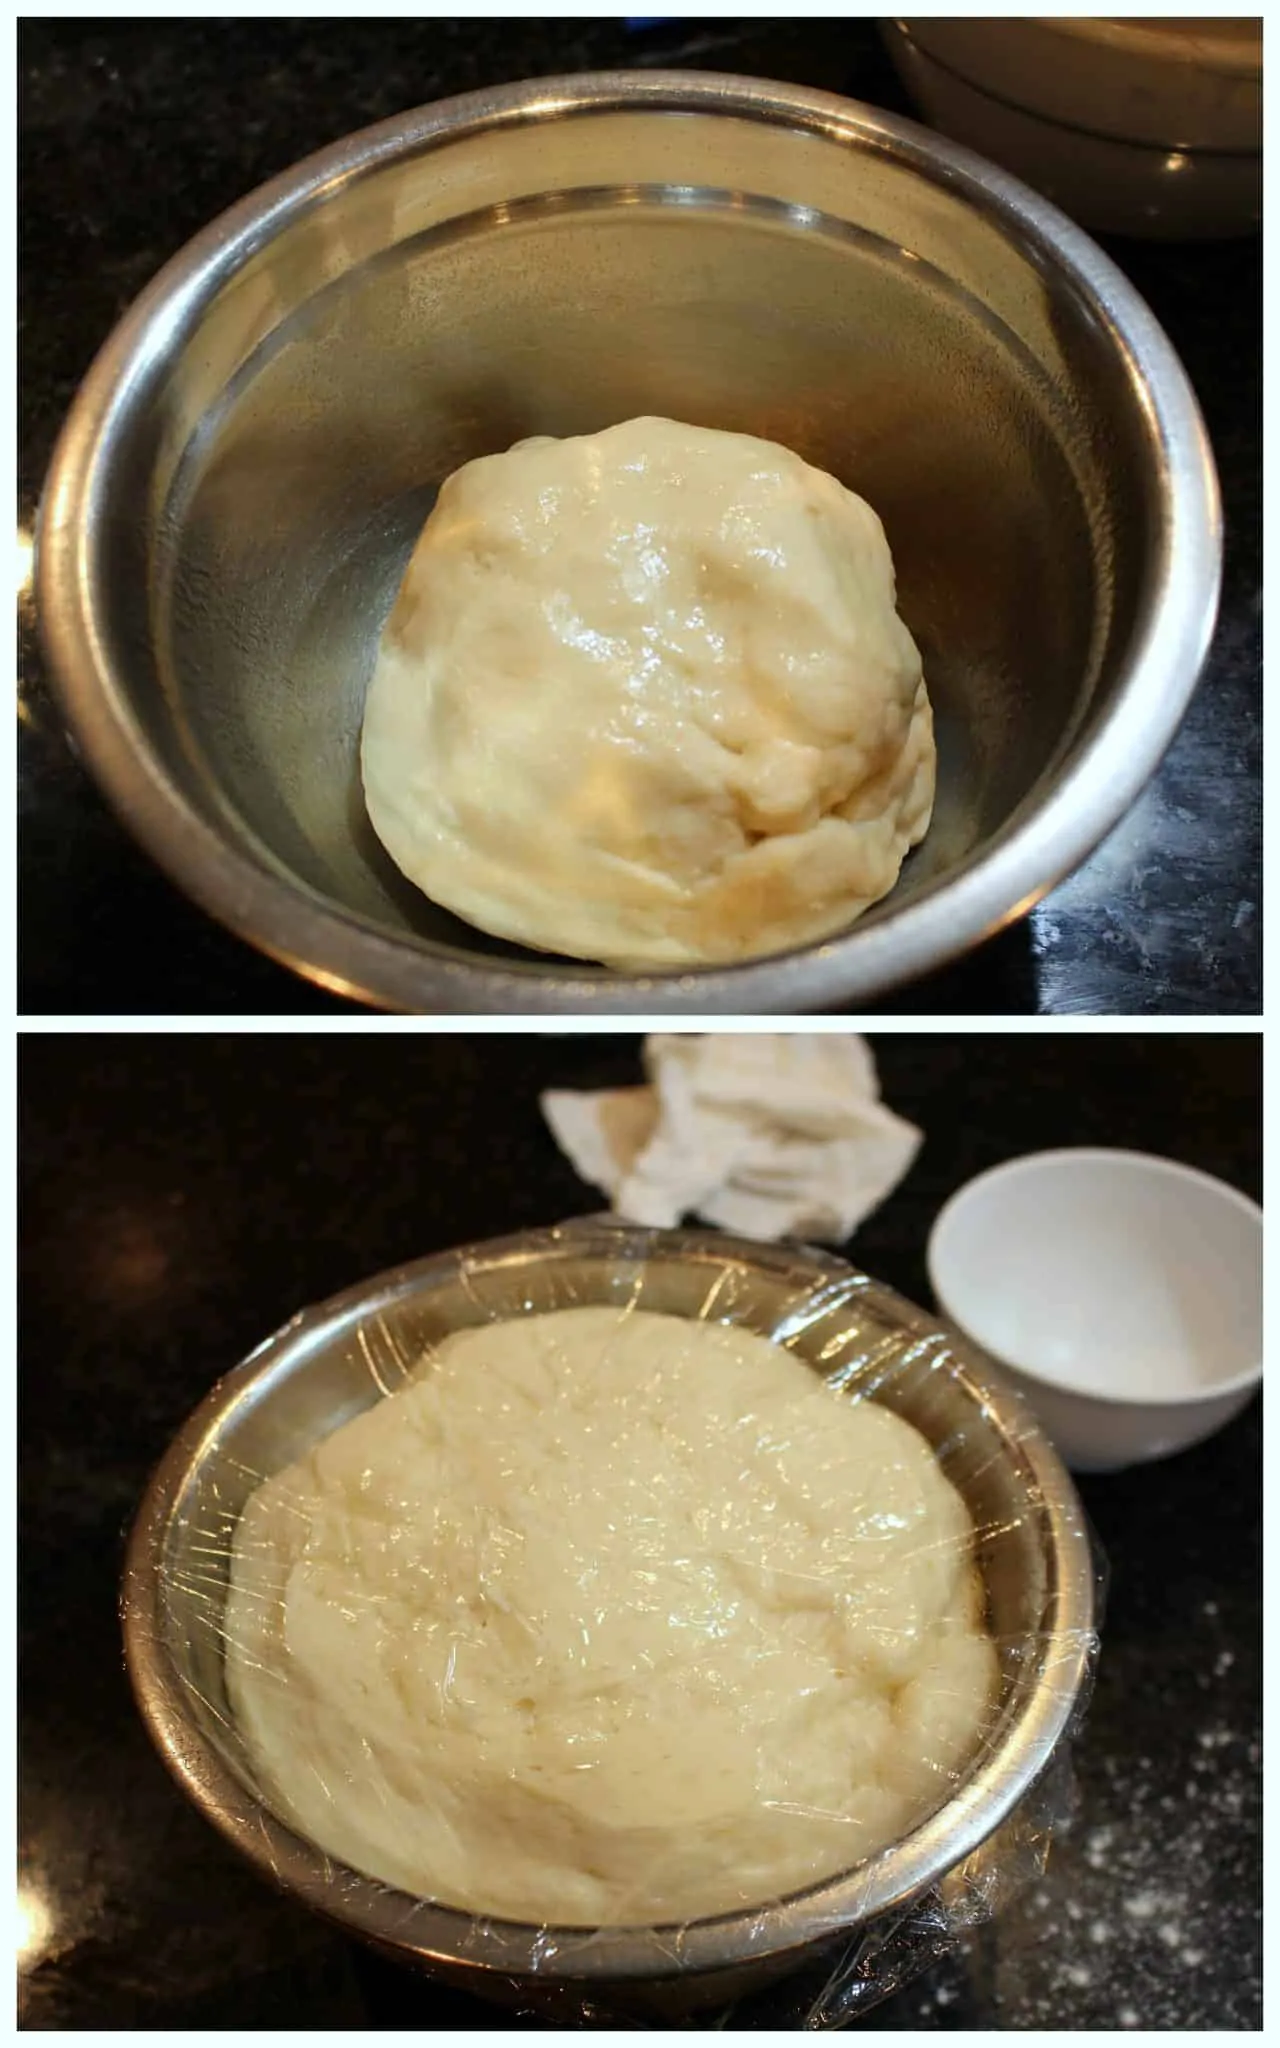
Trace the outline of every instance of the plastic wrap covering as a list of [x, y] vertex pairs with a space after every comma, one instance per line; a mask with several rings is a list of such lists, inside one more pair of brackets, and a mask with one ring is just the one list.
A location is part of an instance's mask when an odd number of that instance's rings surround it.
[[213, 1390], [156, 1473], [131, 1540], [124, 1595], [125, 1638], [136, 1694], [162, 1754], [208, 1817], [279, 1882], [366, 1939], [495, 1999], [583, 2025], [841, 2026], [894, 1990], [1039, 1867], [1069, 1794], [1068, 1741], [1086, 1696], [1095, 1646], [1095, 1569], [1088, 1533], [1068, 1476], [1017, 1397], [950, 1335], [876, 1282], [823, 1253], [593, 1220], [425, 1259], [302, 1314]]

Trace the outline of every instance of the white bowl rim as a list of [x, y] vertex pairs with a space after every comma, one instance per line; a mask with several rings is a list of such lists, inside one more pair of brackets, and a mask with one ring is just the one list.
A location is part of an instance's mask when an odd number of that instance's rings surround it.
[[1231, 1376], [1195, 1392], [1154, 1394], [1136, 1389], [1119, 1395], [1081, 1386], [1066, 1375], [1031, 1366], [986, 1341], [953, 1311], [938, 1275], [937, 1247], [940, 1235], [969, 1196], [995, 1180], [1013, 1178], [1048, 1165], [1083, 1162], [1121, 1163], [1156, 1170], [1167, 1177], [1198, 1184], [1263, 1224], [1262, 1206], [1236, 1187], [1213, 1174], [1161, 1154], [1098, 1146], [1065, 1146], [1024, 1153], [986, 1169], [963, 1184], [943, 1205], [930, 1230], [926, 1250], [927, 1275], [939, 1309], [983, 1352], [1030, 1383], [1038, 1384], [1099, 1408], [1196, 1409], [1250, 1389], [1263, 1378], [1263, 1358]]

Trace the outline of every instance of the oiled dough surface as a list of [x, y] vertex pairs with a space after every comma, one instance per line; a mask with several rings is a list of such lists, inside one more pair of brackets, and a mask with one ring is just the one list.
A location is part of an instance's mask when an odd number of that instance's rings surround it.
[[880, 520], [862, 499], [782, 447], [753, 437], [644, 417], [583, 438], [532, 440], [465, 465], [445, 485], [417, 544], [381, 642], [364, 715], [362, 766], [368, 815], [393, 860], [428, 896], [485, 930], [536, 948], [627, 967], [670, 967], [751, 957], [831, 935], [884, 895], [930, 822], [936, 772], [932, 720], [917, 648], [896, 612], [893, 565]]
[[448, 1338], [424, 1371], [253, 1493], [237, 1529], [227, 1618], [227, 1693], [276, 1807], [336, 1858], [408, 1891], [503, 1917], [565, 1925], [684, 1919], [758, 1903], [849, 1866], [898, 1836], [941, 1800], [973, 1753], [996, 1680], [993, 1651], [980, 1622], [967, 1512], [922, 1437], [883, 1407], [837, 1396], [805, 1365], [765, 1339], [714, 1324], [586, 1306], [492, 1325]]

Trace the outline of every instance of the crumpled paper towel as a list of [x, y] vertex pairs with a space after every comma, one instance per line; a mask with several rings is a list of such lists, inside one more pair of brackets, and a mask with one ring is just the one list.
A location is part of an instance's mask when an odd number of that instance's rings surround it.
[[643, 1051], [649, 1086], [599, 1092], [547, 1091], [540, 1104], [553, 1135], [582, 1178], [606, 1192], [616, 1214], [636, 1223], [667, 1228], [694, 1214], [730, 1232], [765, 1240], [789, 1236], [836, 1243], [844, 1241], [907, 1173], [923, 1134], [882, 1104], [873, 1054], [857, 1034], [651, 1034]]

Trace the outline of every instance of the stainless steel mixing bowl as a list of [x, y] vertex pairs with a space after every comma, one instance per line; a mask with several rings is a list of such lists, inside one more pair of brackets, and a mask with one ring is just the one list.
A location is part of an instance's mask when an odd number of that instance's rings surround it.
[[[142, 1714], [165, 1762], [202, 1812], [269, 1877], [353, 1933], [494, 1998], [667, 2014], [728, 1997], [782, 1972], [837, 1934], [895, 1924], [914, 1908], [936, 1917], [938, 1893], [981, 1870], [982, 1852], [1033, 1792], [1069, 1728], [1091, 1665], [1094, 1579], [1089, 1539], [1069, 1476], [1017, 1396], [993, 1379], [988, 1366], [890, 1291], [832, 1259], [799, 1248], [759, 1246], [709, 1233], [644, 1231], [595, 1220], [446, 1253], [381, 1276], [297, 1317], [215, 1387], [178, 1436], [152, 1479], [128, 1546], [122, 1608], [128, 1666]], [[447, 1331], [504, 1316], [601, 1301], [737, 1323], [776, 1337], [830, 1378], [894, 1407], [924, 1433], [971, 1508], [1003, 1690], [988, 1745], [942, 1807], [899, 1845], [854, 1870], [768, 1907], [669, 1929], [534, 1929], [421, 1902], [339, 1866], [274, 1818], [259, 1796], [253, 1763], [238, 1738], [224, 1690], [222, 1622], [231, 1534], [252, 1487], [399, 1383], [410, 1364]]]
[[[649, 73], [544, 79], [426, 107], [344, 140], [267, 185], [212, 225], [164, 269], [109, 340], [78, 396], [54, 459], [38, 535], [38, 607], [52, 668], [82, 753], [133, 830], [182, 886], [244, 936], [328, 986], [388, 1007], [429, 1012], [795, 1013], [854, 1003], [931, 967], [1014, 918], [1081, 860], [1126, 810], [1172, 738], [1201, 666], [1216, 609], [1221, 541], [1213, 461], [1185, 374], [1147, 309], [1089, 238], [1007, 174], [911, 123], [823, 94], [743, 78]], [[574, 434], [644, 412], [757, 433], [787, 444], [865, 494], [884, 519], [936, 707], [941, 764], [935, 824], [886, 902], [833, 941], [732, 969], [640, 977], [541, 957], [484, 937], [421, 897], [380, 850], [364, 811], [357, 762], [362, 704], [380, 629], [436, 485], [459, 463], [533, 433]]]

